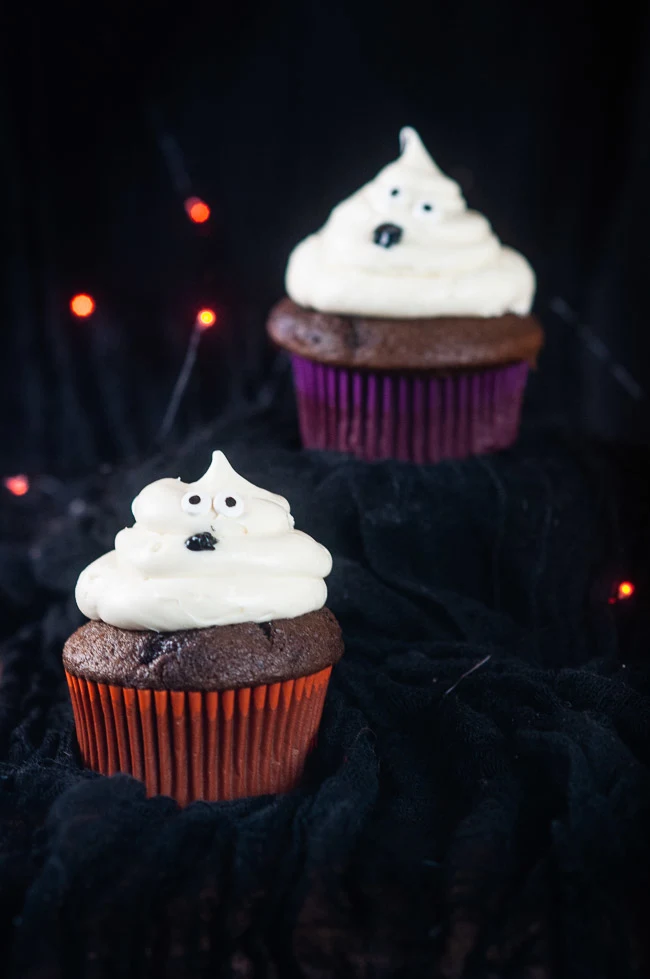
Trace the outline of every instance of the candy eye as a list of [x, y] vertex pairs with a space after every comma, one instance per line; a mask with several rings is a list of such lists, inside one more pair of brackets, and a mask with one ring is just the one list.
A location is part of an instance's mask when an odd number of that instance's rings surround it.
[[199, 516], [208, 513], [212, 505], [212, 501], [209, 495], [203, 494], [196, 491], [190, 491], [181, 499], [181, 507], [185, 513]]
[[245, 508], [244, 501], [237, 494], [227, 491], [225, 491], [214, 497], [214, 507], [217, 512], [225, 516], [232, 517], [238, 517], [242, 515]]
[[416, 206], [415, 211], [415, 215], [425, 217], [432, 214], [435, 210], [434, 206], [431, 202], [425, 201], [420, 201]]
[[389, 191], [389, 196], [392, 198], [397, 198], [402, 195], [401, 194], [401, 189], [398, 187], [392, 187]]

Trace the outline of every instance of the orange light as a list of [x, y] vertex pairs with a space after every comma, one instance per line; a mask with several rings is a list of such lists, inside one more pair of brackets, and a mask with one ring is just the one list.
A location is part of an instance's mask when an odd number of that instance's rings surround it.
[[76, 294], [70, 302], [70, 308], [74, 315], [81, 318], [85, 318], [91, 315], [95, 309], [95, 303], [91, 296], [84, 294]]
[[23, 496], [29, 491], [29, 481], [27, 476], [21, 474], [4, 478], [4, 485], [9, 492], [16, 496]]
[[213, 326], [216, 322], [216, 313], [211, 309], [205, 308], [200, 310], [197, 316], [197, 325], [200, 330], [206, 330]]
[[619, 584], [618, 591], [618, 600], [624, 600], [629, 598], [635, 593], [635, 587], [633, 583], [629, 581], [624, 581]]
[[191, 221], [198, 224], [206, 223], [210, 216], [210, 208], [204, 201], [197, 197], [189, 197], [184, 204], [185, 210]]

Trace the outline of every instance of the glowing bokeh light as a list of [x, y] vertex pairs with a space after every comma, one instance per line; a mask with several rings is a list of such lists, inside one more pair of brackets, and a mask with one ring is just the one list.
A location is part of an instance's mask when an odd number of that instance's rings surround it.
[[76, 294], [70, 302], [70, 308], [73, 314], [78, 317], [83, 318], [89, 317], [95, 311], [95, 303], [92, 297], [86, 294]]
[[192, 222], [199, 224], [205, 223], [210, 218], [210, 208], [204, 201], [197, 197], [190, 197], [185, 202], [184, 206], [187, 214]]
[[208, 329], [216, 323], [216, 313], [211, 309], [207, 308], [203, 308], [198, 313], [196, 322], [199, 329], [204, 330]]
[[635, 591], [635, 587], [633, 583], [629, 581], [624, 581], [619, 584], [618, 591], [618, 599], [623, 600], [631, 598]]
[[29, 478], [21, 473], [20, 475], [9, 476], [4, 479], [4, 485], [9, 492], [16, 496], [24, 496], [29, 490]]

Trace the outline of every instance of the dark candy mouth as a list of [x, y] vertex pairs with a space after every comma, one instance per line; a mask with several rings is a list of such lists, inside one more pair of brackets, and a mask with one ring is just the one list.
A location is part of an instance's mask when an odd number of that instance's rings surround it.
[[194, 534], [185, 540], [185, 544], [186, 548], [192, 551], [197, 551], [214, 550], [218, 542], [214, 535], [209, 532], [202, 532], [204, 533]]
[[379, 246], [388, 249], [398, 244], [401, 240], [403, 233], [403, 229], [399, 226], [389, 223], [384, 223], [375, 228], [373, 234], [373, 242]]

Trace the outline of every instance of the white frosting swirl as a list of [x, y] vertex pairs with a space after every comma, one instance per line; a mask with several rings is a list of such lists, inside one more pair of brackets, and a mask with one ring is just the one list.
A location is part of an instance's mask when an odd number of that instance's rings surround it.
[[[335, 208], [323, 228], [300, 243], [290, 256], [286, 274], [287, 295], [302, 306], [329, 313], [393, 318], [456, 315], [491, 317], [511, 312], [522, 315], [530, 311], [535, 289], [535, 274], [521, 254], [500, 244], [488, 221], [479, 213], [468, 210], [458, 184], [443, 174], [429, 155], [415, 130], [406, 126], [400, 133], [401, 156], [381, 170], [377, 177]], [[401, 237], [387, 248], [375, 242], [379, 227], [386, 224], [396, 226]]]
[[[115, 549], [96, 560], [79, 575], [75, 596], [80, 610], [87, 616], [124, 629], [166, 632], [194, 628], [295, 617], [323, 607], [328, 593], [323, 579], [331, 572], [332, 560], [328, 550], [304, 533], [296, 530], [287, 500], [257, 487], [235, 473], [222, 452], [214, 452], [209, 469], [199, 481], [189, 484], [166, 477], [145, 487], [132, 503], [135, 525], [116, 534]], [[213, 549], [193, 550], [187, 547], [189, 539], [204, 534]], [[191, 543], [205, 543], [205, 537]]]

